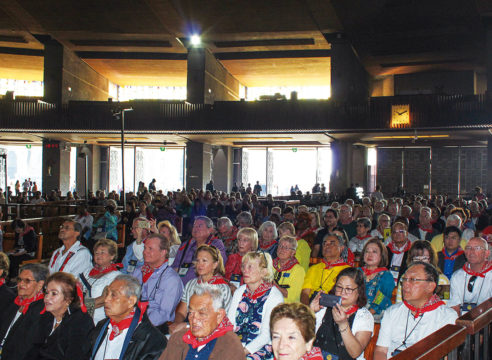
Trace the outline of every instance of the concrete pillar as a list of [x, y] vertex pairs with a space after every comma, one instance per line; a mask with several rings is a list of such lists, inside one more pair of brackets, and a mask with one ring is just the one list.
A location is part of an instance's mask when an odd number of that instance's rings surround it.
[[369, 96], [369, 76], [362, 65], [355, 51], [349, 42], [345, 39], [344, 34], [337, 33], [327, 39], [331, 44], [331, 97], [333, 100], [347, 102], [361, 102], [366, 100]]
[[222, 146], [218, 147], [214, 147], [212, 152], [213, 156], [212, 177], [214, 184], [215, 189], [222, 191], [229, 192], [232, 187], [232, 180], [233, 164], [232, 157], [233, 155], [232, 148], [227, 146]]
[[[105, 189], [106, 191], [109, 184], [109, 169], [105, 170], [107, 171], [102, 180], [100, 176], [103, 165], [102, 167], [101, 161], [104, 156], [101, 156], [101, 147], [104, 154], [107, 150], [108, 154], [110, 148], [93, 145], [84, 145], [84, 147], [77, 148], [76, 179], [76, 188], [79, 195], [83, 197], [86, 193], [85, 183], [86, 169], [86, 158], [87, 156], [88, 176], [88, 190], [94, 192], [100, 189]], [[109, 168], [109, 155], [106, 161]], [[104, 181], [106, 181], [106, 187], [104, 187]]]
[[109, 80], [98, 73], [83, 61], [73, 52], [62, 45], [55, 40], [50, 38], [44, 42], [45, 47], [44, 64], [44, 100], [51, 103], [62, 104], [67, 103], [71, 100], [82, 100], [107, 101], [109, 94]]
[[191, 103], [212, 104], [216, 101], [234, 101], [239, 100], [239, 81], [231, 75], [209, 50], [202, 48], [190, 48], [188, 51], [187, 68], [187, 101]]
[[332, 157], [332, 172], [330, 180], [330, 192], [340, 196], [345, 194], [346, 189], [353, 183], [352, 178], [352, 161], [353, 151], [351, 143], [337, 140], [331, 143]]
[[[487, 89], [486, 93], [488, 99], [492, 99], [492, 16], [484, 18], [483, 22], [486, 29], [486, 62], [487, 84]], [[492, 190], [490, 187], [489, 190]]]
[[233, 154], [232, 165], [233, 166], [232, 179], [231, 188], [230, 186], [229, 191], [231, 191], [232, 187], [235, 183], [236, 183], [239, 187], [242, 181], [242, 148], [233, 148], [232, 150]]
[[205, 189], [205, 185], [212, 179], [212, 146], [209, 144], [194, 142], [188, 142], [186, 149], [186, 188], [189, 189], [194, 188], [201, 189]]
[[70, 148], [63, 142], [44, 139], [43, 142], [42, 187], [42, 192], [49, 194], [50, 190], [60, 189], [64, 195], [70, 188], [70, 181], [69, 177], [70, 171]]

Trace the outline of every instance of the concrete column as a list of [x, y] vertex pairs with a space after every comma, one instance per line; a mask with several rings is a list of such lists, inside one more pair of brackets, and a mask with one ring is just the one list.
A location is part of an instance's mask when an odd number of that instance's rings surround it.
[[214, 184], [215, 189], [222, 191], [229, 192], [232, 187], [232, 170], [233, 166], [232, 155], [232, 148], [227, 146], [221, 146], [219, 147], [214, 147], [212, 151], [213, 156], [212, 177]]
[[362, 65], [355, 51], [349, 42], [344, 38], [344, 34], [337, 33], [327, 39], [331, 44], [331, 98], [337, 101], [359, 102], [367, 100], [369, 96], [369, 76]]
[[[492, 99], [492, 16], [484, 18], [483, 22], [486, 29], [486, 62], [487, 84], [487, 89], [486, 93], [488, 99]], [[490, 187], [489, 190], [492, 190]]]
[[194, 142], [188, 142], [186, 149], [186, 188], [189, 189], [194, 188], [201, 189], [205, 189], [205, 185], [212, 179], [212, 146], [209, 144]]
[[70, 150], [64, 142], [43, 139], [43, 144], [42, 185], [42, 193], [49, 193], [51, 190], [60, 189], [64, 195], [70, 188], [70, 182], [69, 178], [70, 170]]
[[45, 47], [44, 64], [44, 101], [59, 104], [67, 103], [71, 100], [84, 100], [107, 101], [109, 94], [108, 90], [110, 81], [98, 73], [83, 61], [73, 52], [62, 45], [55, 40], [50, 38], [44, 42]]
[[233, 156], [232, 168], [233, 167], [232, 180], [231, 187], [227, 190], [231, 191], [232, 187], [236, 182], [239, 187], [242, 181], [242, 148], [232, 148]]
[[[85, 149], [82, 147], [77, 148], [76, 179], [76, 188], [80, 196], [85, 196], [86, 192], [85, 184], [86, 168], [86, 158], [87, 156], [88, 174], [88, 190], [94, 192], [100, 189], [104, 189], [107, 190], [107, 187], [103, 187], [105, 180], [107, 185], [109, 185], [109, 169], [105, 170], [108, 172], [102, 177], [105, 179], [101, 179], [100, 174], [103, 167], [101, 163], [102, 158], [101, 153], [101, 147], [103, 154], [106, 150], [109, 153], [109, 147], [102, 147], [94, 145], [85, 145]], [[107, 165], [109, 168], [109, 156], [108, 154]]]
[[188, 52], [187, 69], [187, 101], [191, 103], [199, 103], [212, 104], [216, 101], [234, 101], [239, 100], [239, 81], [231, 75], [209, 50], [202, 48], [190, 48]]
[[353, 153], [352, 144], [344, 141], [338, 141], [338, 140], [331, 143], [332, 157], [332, 172], [330, 180], [330, 192], [331, 192], [337, 195], [344, 195], [347, 188], [353, 183], [352, 178], [352, 159]]

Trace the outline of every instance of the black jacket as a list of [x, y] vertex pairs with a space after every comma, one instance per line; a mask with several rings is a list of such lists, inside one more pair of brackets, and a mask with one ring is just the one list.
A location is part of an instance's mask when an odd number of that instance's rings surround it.
[[4, 310], [8, 309], [10, 307], [14, 300], [16, 296], [14, 292], [8, 287], [5, 284], [1, 286], [0, 287], [0, 330], [3, 326], [2, 319], [2, 315], [4, 314]]
[[[462, 254], [458, 256], [454, 262], [453, 267], [453, 273], [462, 268], [466, 262], [466, 258], [464, 254]], [[443, 252], [440, 250], [437, 254], [438, 258], [438, 266], [441, 271], [444, 271], [444, 261], [445, 261]]]
[[[166, 347], [167, 343], [166, 337], [162, 335], [160, 331], [155, 328], [150, 322], [146, 314], [143, 315], [141, 323], [137, 326], [123, 358], [125, 360], [149, 360], [158, 359], [159, 357]], [[91, 345], [94, 347], [99, 334], [108, 320], [106, 319], [100, 321], [90, 335]], [[106, 325], [103, 338], [105, 337], [108, 330]], [[100, 342], [98, 348], [104, 341], [104, 340]]]
[[[398, 280], [399, 283], [401, 277], [405, 272], [407, 269], [407, 265], [408, 251], [406, 251], [403, 256], [403, 257], [399, 271]], [[387, 267], [390, 271], [393, 254], [388, 246], [387, 245], [388, 259], [388, 265]]]
[[433, 236], [439, 235], [441, 232], [438, 231], [436, 227], [432, 227], [432, 231], [430, 232], [426, 232], [425, 235], [425, 239], [421, 239], [420, 231], [419, 230], [418, 226], [411, 231], [408, 232], [417, 237], [417, 239], [425, 240], [430, 241], [435, 237]]
[[40, 347], [37, 356], [31, 359], [69, 360], [84, 360], [88, 359], [91, 346], [90, 341], [89, 334], [94, 327], [92, 317], [78, 309], [70, 308], [70, 314], [66, 312], [59, 326], [49, 335], [53, 326], [54, 316], [47, 312], [43, 316], [43, 324], [45, 333], [48, 335], [45, 341]]
[[[43, 343], [47, 335], [44, 330], [46, 323], [40, 313], [44, 307], [44, 302], [42, 298], [41, 300], [31, 303], [25, 315], [21, 315], [13, 325], [5, 341], [2, 351], [2, 360], [31, 360], [38, 346]], [[13, 301], [7, 309], [1, 309], [2, 313], [0, 324], [0, 339], [3, 339], [19, 308]]]

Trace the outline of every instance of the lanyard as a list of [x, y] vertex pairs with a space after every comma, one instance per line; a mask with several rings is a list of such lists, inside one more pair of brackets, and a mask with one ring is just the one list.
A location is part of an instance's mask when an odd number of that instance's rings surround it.
[[422, 319], [424, 315], [425, 314], [420, 315], [420, 317], [419, 319], [408, 335], [407, 334], [408, 321], [410, 314], [410, 310], [408, 310], [407, 318], [406, 322], [405, 331], [405, 335], [404, 339], [401, 344], [401, 345], [397, 347], [394, 351], [397, 351], [401, 346], [405, 346], [405, 348], [407, 348], [406, 341], [410, 336], [416, 328]]

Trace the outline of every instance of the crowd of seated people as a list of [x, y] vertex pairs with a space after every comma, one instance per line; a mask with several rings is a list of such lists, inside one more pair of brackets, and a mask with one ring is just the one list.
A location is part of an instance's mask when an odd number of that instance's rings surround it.
[[[91, 194], [89, 203], [104, 209], [94, 218], [82, 204], [75, 219], [63, 221], [57, 234], [62, 246], [54, 250], [46, 264], [32, 263], [36, 244], [35, 230], [20, 219], [14, 220], [15, 248], [7, 254], [0, 252], [0, 339], [1, 359], [218, 359], [222, 358], [243, 359], [363, 359], [376, 327], [381, 326], [371, 358], [384, 359], [397, 354], [492, 297], [492, 264], [489, 250], [492, 238], [488, 203], [482, 198], [469, 201], [447, 199], [443, 196], [422, 197], [416, 195], [386, 199], [381, 196], [331, 203], [324, 208], [309, 209], [306, 205], [277, 207], [271, 197], [261, 202], [256, 194], [236, 192], [228, 194], [213, 189], [170, 192], [166, 194], [141, 184], [138, 194], [128, 194], [124, 211], [117, 211], [119, 198], [115, 192]], [[127, 227], [127, 238], [118, 240], [117, 224]], [[125, 248], [118, 250], [117, 240]]]

